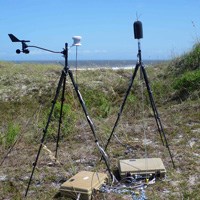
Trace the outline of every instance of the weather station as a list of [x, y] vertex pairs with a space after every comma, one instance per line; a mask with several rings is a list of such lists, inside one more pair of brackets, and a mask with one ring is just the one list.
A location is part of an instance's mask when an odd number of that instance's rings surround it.
[[[121, 105], [115, 122], [111, 132], [105, 144], [104, 149], [99, 142], [96, 132], [94, 124], [89, 115], [86, 106], [73, 75], [68, 64], [68, 50], [72, 47], [76, 46], [76, 69], [77, 67], [77, 49], [81, 44], [81, 36], [76, 36], [72, 37], [73, 41], [72, 45], [68, 48], [68, 43], [65, 43], [65, 48], [61, 51], [55, 51], [33, 45], [27, 45], [31, 40], [20, 40], [12, 34], [8, 34], [12, 42], [16, 42], [21, 43], [22, 47], [21, 49], [17, 49], [16, 52], [18, 54], [22, 53], [29, 54], [30, 52], [29, 48], [35, 48], [52, 53], [60, 54], [64, 57], [65, 61], [52, 103], [45, 128], [43, 129], [43, 133], [37, 154], [33, 166], [25, 193], [25, 197], [27, 196], [39, 157], [45, 141], [52, 116], [59, 94], [61, 93], [61, 100], [59, 120], [57, 136], [56, 140], [55, 161], [57, 161], [63, 112], [63, 109], [66, 86], [66, 79], [69, 75], [73, 87], [77, 95], [78, 99], [90, 128], [95, 143], [102, 160], [104, 161], [109, 176], [105, 173], [94, 172], [90, 171], [83, 171], [79, 172], [61, 185], [59, 191], [64, 195], [70, 198], [75, 199], [91, 200], [94, 189], [95, 190], [102, 193], [107, 193], [130, 194], [135, 199], [137, 199], [137, 191], [142, 191], [140, 200], [144, 200], [146, 199], [144, 191], [150, 181], [155, 181], [158, 177], [160, 178], [165, 177], [166, 170], [161, 158], [148, 158], [145, 151], [145, 158], [140, 158], [118, 159], [118, 170], [120, 177], [116, 178], [116, 175], [112, 171], [109, 157], [106, 152], [113, 136], [117, 137], [115, 131], [119, 122], [125, 105], [138, 71], [140, 71], [140, 79], [145, 85], [155, 121], [163, 146], [167, 148], [173, 167], [175, 168], [174, 161], [162, 123], [157, 109], [144, 65], [142, 59], [141, 46], [140, 41], [143, 37], [143, 32], [142, 23], [138, 20], [133, 23], [134, 38], [138, 40], [138, 46], [137, 61], [132, 76]], [[144, 129], [144, 134], [146, 138], [146, 133]], [[144, 104], [144, 101], [140, 102]]]
[[[48, 129], [57, 100], [61, 90], [62, 97], [61, 98], [60, 116], [58, 128], [57, 140], [55, 156], [55, 159], [57, 159], [57, 153], [59, 144], [60, 136], [60, 132], [62, 120], [63, 110], [64, 98], [65, 94], [66, 80], [68, 74], [70, 78], [75, 91], [84, 113], [87, 121], [89, 125], [95, 141], [94, 141], [97, 146], [98, 149], [105, 162], [108, 171], [112, 179], [113, 179], [113, 175], [110, 169], [108, 157], [106, 153], [103, 149], [99, 143], [96, 133], [95, 127], [94, 124], [89, 115], [84, 101], [76, 83], [73, 74], [68, 65], [68, 43], [65, 43], [65, 48], [61, 51], [55, 51], [33, 45], [27, 45], [27, 43], [31, 41], [29, 40], [20, 40], [15, 36], [12, 34], [8, 34], [12, 42], [18, 42], [22, 44], [22, 49], [17, 49], [16, 52], [18, 54], [22, 53], [29, 54], [30, 52], [28, 48], [36, 48], [42, 50], [47, 51], [51, 53], [55, 53], [63, 55], [65, 59], [65, 64], [61, 74], [55, 94], [47, 121], [46, 125], [43, 131], [43, 135], [41, 139], [41, 141], [36, 157], [35, 161], [33, 164], [33, 166], [31, 174], [25, 194], [25, 198], [28, 194], [29, 189], [34, 173], [42, 148], [43, 148]], [[80, 40], [81, 40], [81, 36], [74, 36], [73, 38], [72, 36], [73, 42], [73, 43], [70, 47], [76, 46], [76, 59], [77, 57], [77, 47], [81, 45]], [[102, 177], [107, 177], [108, 176], [104, 176]]]

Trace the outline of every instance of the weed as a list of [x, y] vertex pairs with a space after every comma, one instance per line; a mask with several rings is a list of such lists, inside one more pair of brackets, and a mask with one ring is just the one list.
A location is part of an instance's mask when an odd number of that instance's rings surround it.
[[7, 150], [12, 144], [13, 144], [16, 139], [16, 138], [20, 131], [20, 128], [18, 124], [14, 124], [11, 122], [9, 122], [8, 126], [4, 134], [1, 135], [3, 135], [0, 140], [0, 144], [3, 144]]
[[169, 68], [173, 74], [177, 75], [181, 75], [183, 73], [187, 71], [196, 70], [200, 68], [200, 44], [198, 43], [196, 43], [193, 47], [193, 48], [190, 52], [183, 55], [182, 56], [175, 59], [170, 63], [170, 67]]
[[193, 91], [197, 89], [199, 89], [200, 85], [200, 70], [196, 70], [194, 71], [189, 71], [185, 73], [179, 78], [175, 81], [173, 85], [174, 89], [179, 90], [187, 90], [192, 92]]
[[[64, 102], [63, 107], [62, 115], [61, 128], [61, 136], [62, 138], [67, 136], [74, 131], [75, 127], [74, 125], [76, 122], [76, 115], [71, 105], [69, 104], [65, 104]], [[58, 125], [60, 118], [60, 116], [61, 102], [56, 102], [51, 118], [51, 119], [47, 132], [47, 140], [52, 140], [52, 139], [56, 140], [56, 134], [58, 131]], [[39, 128], [43, 128], [46, 126], [49, 115], [49, 108], [46, 108], [43, 112], [41, 121], [39, 123]]]
[[101, 118], [103, 118], [107, 117], [110, 111], [111, 107], [111, 103], [109, 99], [109, 95], [108, 97], [104, 92], [96, 90], [92, 90], [88, 89], [89, 90], [83, 90], [83, 95], [85, 102], [86, 105], [89, 110], [95, 115]]
[[196, 70], [194, 71], [190, 71], [186, 72], [181, 76], [175, 80], [173, 84], [173, 88], [177, 90], [177, 93], [179, 97], [183, 100], [187, 99], [188, 97], [192, 96], [192, 99], [197, 99], [199, 96], [199, 92], [195, 93], [194, 92], [194, 91], [199, 89], [200, 85], [200, 70]]
[[[142, 100], [139, 84], [136, 80], [131, 91], [124, 108], [123, 114], [116, 130], [116, 134], [122, 143], [126, 145], [130, 145], [130, 149], [118, 143], [115, 137], [113, 137], [108, 148], [108, 154], [112, 161], [111, 166], [118, 166], [118, 159], [125, 158], [138, 158], [144, 155], [143, 136], [141, 122], [145, 120], [145, 126], [148, 132], [147, 137], [153, 142], [148, 145], [148, 155], [162, 157], [167, 169], [167, 179], [148, 187], [147, 189], [148, 199], [194, 199], [198, 197], [199, 191], [199, 185], [188, 181], [190, 175], [198, 178], [198, 162], [199, 150], [197, 143], [199, 136], [198, 132], [194, 132], [199, 128], [200, 109], [199, 104], [199, 99], [185, 99], [180, 105], [175, 101], [170, 101], [170, 96], [183, 87], [192, 87], [189, 94], [199, 93], [199, 89], [193, 85], [185, 86], [182, 78], [186, 72], [187, 78], [192, 82], [198, 81], [187, 71], [192, 71], [185, 69], [180, 72], [178, 67], [167, 77], [166, 68], [157, 66], [156, 68], [151, 67], [149, 77], [155, 99], [159, 106], [164, 123], [164, 127], [167, 131], [167, 136], [177, 168], [176, 171], [171, 168], [171, 164], [168, 153], [162, 145], [153, 141], [159, 139], [159, 135], [155, 135], [157, 129], [153, 116], [150, 112], [151, 108], [147, 100], [144, 101], [144, 112], [145, 118], [141, 120], [142, 114], [141, 100]], [[12, 178], [13, 184], [17, 185], [22, 193], [27, 184], [27, 176], [28, 176], [35, 158], [34, 152], [36, 152], [39, 134], [46, 124], [49, 113], [51, 107], [50, 102], [55, 94], [55, 89], [60, 71], [52, 66], [28, 65], [30, 64], [16, 65], [9, 63], [0, 63], [1, 76], [0, 79], [0, 91], [1, 96], [0, 107], [0, 119], [2, 135], [0, 137], [0, 153], [3, 153], [6, 142], [6, 135], [12, 135], [7, 141], [7, 148], [12, 143], [13, 139], [17, 137], [20, 131], [27, 134], [17, 143], [17, 148], [14, 148], [12, 153], [18, 157], [10, 156], [8, 160], [1, 169], [1, 174]], [[80, 170], [94, 170], [94, 167], [101, 171], [105, 171], [105, 166], [103, 162], [97, 165], [96, 162], [100, 156], [81, 108], [76, 97], [74, 97], [72, 87], [69, 83], [66, 88], [67, 96], [63, 106], [62, 127], [59, 154], [60, 166], [45, 166], [49, 158], [41, 155], [38, 162], [37, 168], [28, 198], [33, 199], [51, 199], [58, 190], [57, 186], [51, 184], [67, 173], [67, 177], [75, 174]], [[97, 70], [91, 71], [84, 70], [79, 72], [78, 79], [80, 90], [86, 105], [97, 130], [98, 139], [101, 139], [100, 144], [104, 144], [110, 134], [126, 91], [132, 74], [130, 70]], [[49, 128], [47, 132], [49, 134], [45, 141], [47, 146], [52, 150], [55, 146], [52, 141], [55, 137], [58, 127], [61, 103], [58, 99], [53, 113]], [[10, 186], [7, 180], [0, 182], [0, 193], [1, 197], [6, 198], [20, 197], [17, 190]], [[113, 194], [108, 194], [105, 199], [129, 199], [129, 197], [117, 197]], [[175, 84], [180, 80], [179, 88], [175, 89], [173, 84]], [[20, 90], [22, 82], [25, 87], [24, 91]], [[8, 82], [4, 82], [7, 77], [13, 77]], [[149, 99], [145, 87], [144, 89], [146, 99]], [[189, 143], [193, 144], [193, 149], [189, 148]], [[27, 125], [27, 119], [31, 119], [29, 124]], [[37, 180], [43, 183], [37, 185]], [[163, 103], [169, 100], [167, 105]], [[192, 62], [189, 58], [187, 63]], [[195, 123], [193, 126], [186, 125]], [[27, 135], [32, 138], [28, 140]], [[73, 104], [75, 100], [78, 104]], [[192, 72], [198, 71], [198, 68]]]
[[0, 184], [3, 190], [3, 193], [1, 197], [3, 199], [12, 199], [19, 200], [23, 199], [21, 197], [21, 195], [18, 188], [13, 182], [9, 181], [7, 182], [6, 182], [2, 184]]

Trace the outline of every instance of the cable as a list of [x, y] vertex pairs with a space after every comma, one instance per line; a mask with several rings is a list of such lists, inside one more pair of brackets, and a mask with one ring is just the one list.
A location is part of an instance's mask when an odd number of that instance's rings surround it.
[[99, 192], [106, 193], [114, 193], [124, 195], [131, 195], [132, 199], [135, 200], [145, 200], [147, 199], [145, 194], [145, 190], [144, 189], [148, 186], [143, 181], [133, 178], [127, 177], [122, 180], [116, 185], [115, 186], [111, 186], [104, 184], [102, 186], [99, 190]]
[[80, 200], [81, 193], [78, 193], [76, 200]]

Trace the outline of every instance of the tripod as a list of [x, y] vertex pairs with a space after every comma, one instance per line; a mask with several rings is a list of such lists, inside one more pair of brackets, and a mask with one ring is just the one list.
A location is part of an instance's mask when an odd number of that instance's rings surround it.
[[70, 78], [77, 95], [78, 98], [81, 105], [86, 118], [89, 125], [93, 134], [95, 141], [100, 153], [102, 156], [104, 160], [109, 173], [112, 179], [113, 178], [114, 178], [109, 166], [108, 156], [100, 145], [96, 134], [94, 125], [88, 113], [83, 99], [76, 83], [75, 82], [72, 71], [69, 69], [68, 64], [68, 45], [66, 42], [64, 52], [60, 52], [64, 55], [65, 59], [65, 65], [62, 71], [57, 87], [55, 96], [52, 102], [52, 106], [50, 111], [46, 125], [43, 131], [43, 135], [41, 141], [32, 170], [30, 178], [28, 184], [25, 194], [25, 198], [27, 196], [32, 179], [39, 157], [42, 148], [44, 143], [47, 132], [51, 119], [54, 109], [55, 105], [61, 89], [62, 87], [62, 91], [61, 104], [60, 113], [58, 131], [56, 146], [56, 149], [55, 158], [57, 158], [57, 155], [59, 143], [60, 133], [62, 120], [63, 108], [64, 98], [65, 94], [66, 80], [68, 74]]
[[112, 137], [114, 133], [119, 121], [125, 105], [127, 98], [130, 93], [131, 89], [132, 86], [138, 70], [140, 68], [142, 76], [143, 76], [146, 86], [148, 93], [149, 98], [154, 115], [154, 116], [157, 126], [160, 136], [161, 140], [163, 145], [167, 147], [172, 163], [174, 168], [175, 168], [175, 165], [173, 159], [172, 154], [169, 147], [165, 132], [164, 131], [159, 114], [157, 110], [153, 96], [149, 83], [146, 71], [142, 61], [141, 50], [140, 46], [140, 42], [138, 39], [138, 60], [136, 64], [135, 69], [131, 78], [131, 80], [125, 95], [116, 120], [114, 124], [113, 128], [105, 146], [104, 150], [106, 151]]

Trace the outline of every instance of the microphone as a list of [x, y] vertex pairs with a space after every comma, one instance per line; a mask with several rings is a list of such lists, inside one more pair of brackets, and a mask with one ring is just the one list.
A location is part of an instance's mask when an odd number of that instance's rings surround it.
[[133, 25], [134, 33], [134, 35], [135, 39], [139, 39], [143, 38], [143, 35], [142, 22], [138, 21], [135, 21]]

